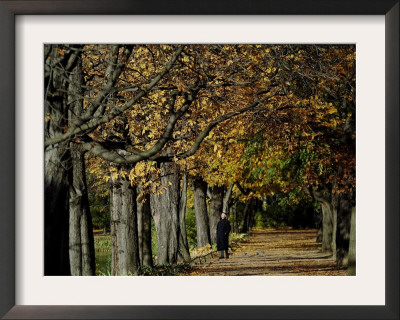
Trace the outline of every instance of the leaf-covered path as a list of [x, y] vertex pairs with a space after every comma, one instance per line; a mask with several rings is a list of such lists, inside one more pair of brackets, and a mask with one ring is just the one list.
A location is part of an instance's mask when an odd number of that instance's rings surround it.
[[254, 230], [250, 238], [232, 249], [229, 259], [219, 259], [217, 255], [200, 265], [194, 266], [189, 275], [203, 276], [245, 276], [256, 275], [279, 276], [346, 276], [346, 269], [337, 269], [331, 255], [320, 252], [321, 244], [315, 241], [316, 231], [312, 229], [306, 230], [283, 230], [267, 229], [265, 230]]

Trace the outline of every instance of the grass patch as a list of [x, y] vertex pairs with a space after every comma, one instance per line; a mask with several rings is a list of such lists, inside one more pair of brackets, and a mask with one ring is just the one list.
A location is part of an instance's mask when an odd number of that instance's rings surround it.
[[107, 252], [111, 251], [111, 236], [109, 235], [95, 235], [94, 238], [94, 242], [95, 252]]

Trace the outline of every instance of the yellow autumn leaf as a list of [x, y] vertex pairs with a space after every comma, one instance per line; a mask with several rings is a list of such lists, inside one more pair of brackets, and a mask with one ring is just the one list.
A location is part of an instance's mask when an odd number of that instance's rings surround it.
[[337, 109], [334, 107], [332, 107], [327, 110], [329, 114], [337, 113]]

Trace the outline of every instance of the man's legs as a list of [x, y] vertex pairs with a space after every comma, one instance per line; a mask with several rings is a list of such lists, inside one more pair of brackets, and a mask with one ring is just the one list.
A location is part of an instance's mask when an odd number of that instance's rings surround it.
[[228, 258], [229, 258], [228, 249], [225, 250], [221, 250], [220, 251], [220, 259], [223, 259], [224, 257], [224, 251], [225, 251], [225, 257]]

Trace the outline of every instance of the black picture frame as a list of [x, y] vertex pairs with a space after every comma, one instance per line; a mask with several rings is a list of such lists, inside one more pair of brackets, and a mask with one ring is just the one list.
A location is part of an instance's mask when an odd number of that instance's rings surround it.
[[[199, 0], [79, 0], [61, 1], [52, 0], [42, 1], [4, 1], [0, 0], [0, 151], [0, 315], [5, 319], [399, 319], [399, 87], [399, 0]], [[385, 202], [386, 278], [385, 282], [386, 302], [385, 306], [138, 306], [15, 306], [15, 299], [15, 133], [19, 126], [15, 122], [15, 74], [15, 15], [36, 15], [37, 14], [62, 15], [79, 14], [137, 14], [141, 15], [154, 14], [213, 15], [217, 14], [232, 15], [242, 14], [285, 15], [385, 15], [385, 22], [386, 122], [385, 183], [386, 191]]]

